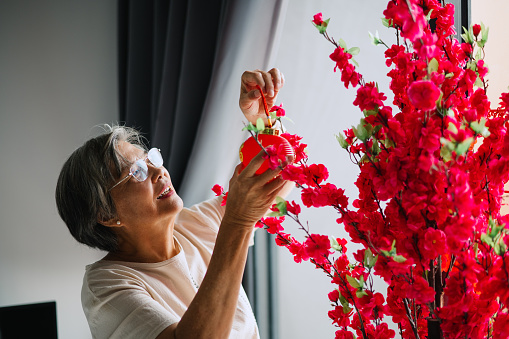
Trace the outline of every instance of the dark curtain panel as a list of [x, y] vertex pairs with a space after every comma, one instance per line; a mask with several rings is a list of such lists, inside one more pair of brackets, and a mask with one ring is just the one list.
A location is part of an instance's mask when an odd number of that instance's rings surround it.
[[[119, 98], [120, 121], [141, 131], [149, 141], [151, 146], [160, 148], [177, 192], [180, 187], [192, 149], [212, 75], [215, 56], [221, 41], [222, 30], [235, 4], [235, 0], [153, 0], [118, 0]], [[257, 317], [268, 317], [268, 326], [271, 332], [277, 331], [272, 320], [274, 307], [271, 295], [274, 284], [270, 284], [268, 295], [256, 295], [257, 290], [256, 277], [261, 265], [262, 274], [272, 281], [273, 272], [272, 265], [266, 268], [266, 264], [256, 265], [255, 255], [251, 249], [243, 281], [243, 284]], [[262, 261], [272, 261], [264, 257]], [[276, 338], [272, 334], [266, 338]]]
[[118, 0], [119, 66], [119, 99], [120, 121], [128, 126], [139, 129], [148, 139], [151, 146], [160, 148], [176, 189], [178, 192], [193, 145], [212, 74], [215, 55], [220, 38], [224, 19], [229, 0], [156, 0], [152, 1], [132, 0]]

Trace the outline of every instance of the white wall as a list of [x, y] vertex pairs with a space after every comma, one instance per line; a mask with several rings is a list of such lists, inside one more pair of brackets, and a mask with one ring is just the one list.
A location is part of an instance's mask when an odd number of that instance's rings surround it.
[[84, 1], [72, 0], [1, 0], [0, 6], [0, 176], [0, 306], [57, 300], [59, 338], [91, 338], [80, 304], [80, 288], [85, 265], [98, 259], [103, 254], [75, 243], [57, 213], [54, 198], [54, 189], [59, 171], [67, 156], [87, 139], [98, 132], [91, 126], [117, 120], [116, 66], [116, 1], [92, 0]]
[[485, 61], [489, 69], [488, 80], [489, 86], [487, 94], [492, 104], [491, 108], [497, 108], [500, 101], [500, 94], [504, 92], [508, 92], [509, 80], [508, 74], [507, 57], [509, 54], [509, 46], [507, 42], [507, 14], [509, 14], [509, 2], [506, 0], [471, 0], [471, 15], [473, 24], [479, 24], [482, 22], [490, 29], [488, 41], [485, 48]]
[[[338, 144], [334, 135], [354, 124], [358, 124], [362, 114], [353, 103], [357, 89], [345, 89], [340, 80], [340, 73], [333, 73], [334, 63], [328, 58], [335, 48], [321, 36], [310, 22], [314, 14], [322, 11], [324, 19], [331, 18], [327, 32], [337, 40], [343, 38], [349, 47], [360, 46], [361, 52], [355, 58], [360, 65], [359, 71], [365, 76], [366, 81], [377, 81], [382, 91], [390, 98], [383, 46], [376, 47], [371, 44], [368, 31], [374, 33], [378, 30], [382, 39], [389, 43], [394, 43], [394, 31], [386, 29], [381, 23], [382, 11], [387, 5], [387, 1], [371, 0], [342, 1], [312, 0], [290, 0], [279, 48], [276, 65], [285, 73], [286, 84], [279, 97], [288, 115], [296, 124], [287, 123], [286, 127], [292, 132], [303, 136], [303, 141], [307, 143], [311, 162], [325, 164], [330, 172], [330, 181], [345, 190], [352, 202], [358, 192], [354, 184], [359, 170], [350, 161], [348, 155]], [[278, 288], [277, 295], [280, 332], [278, 338], [334, 338], [335, 329], [327, 315], [331, 307], [327, 295], [334, 287], [326, 276], [309, 263], [295, 264], [292, 255], [285, 249], [277, 249]], [[313, 209], [307, 215], [311, 232], [346, 237], [345, 229], [334, 221], [338, 216], [333, 209]], [[303, 232], [297, 230], [295, 224], [287, 222], [285, 228], [296, 235], [303, 236]], [[288, 198], [297, 200], [299, 191], [295, 189]], [[354, 245], [348, 247], [348, 254], [353, 253]]]

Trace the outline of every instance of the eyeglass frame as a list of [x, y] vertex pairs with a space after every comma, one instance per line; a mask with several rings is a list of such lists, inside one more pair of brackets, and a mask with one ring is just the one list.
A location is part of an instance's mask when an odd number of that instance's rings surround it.
[[109, 187], [108, 192], [123, 182], [127, 179], [131, 177], [134, 177], [138, 182], [142, 182], [146, 180], [148, 178], [148, 174], [145, 179], [141, 180], [140, 180], [133, 174], [132, 170], [132, 166], [138, 162], [138, 161], [142, 160], [146, 163], [147, 159], [153, 167], [159, 168], [163, 166], [163, 161], [160, 166], [156, 166], [148, 157], [149, 157], [149, 153], [154, 150], [158, 150], [157, 151], [161, 157], [161, 159], [163, 159], [160, 148], [150, 148], [152, 149], [148, 150], [144, 158], [141, 158], [137, 160], [132, 163], [129, 169], [129, 174], [127, 175], [115, 184], [110, 188]]

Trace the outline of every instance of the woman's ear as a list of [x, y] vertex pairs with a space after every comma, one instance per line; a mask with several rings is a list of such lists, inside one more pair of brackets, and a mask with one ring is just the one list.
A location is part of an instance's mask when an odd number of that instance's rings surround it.
[[113, 219], [105, 220], [101, 220], [99, 217], [98, 219], [98, 223], [104, 226], [109, 227], [122, 227], [123, 225], [119, 219], [111, 218]]

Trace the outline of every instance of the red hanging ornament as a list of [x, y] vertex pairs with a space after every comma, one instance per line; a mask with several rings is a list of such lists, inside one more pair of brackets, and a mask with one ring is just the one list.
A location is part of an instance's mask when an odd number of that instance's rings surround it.
[[[289, 142], [284, 138], [279, 135], [279, 130], [272, 128], [272, 124], [266, 101], [261, 88], [257, 86], [259, 91], [260, 91], [268, 121], [268, 128], [267, 128], [258, 134], [258, 141], [252, 136], [245, 141], [241, 146], [239, 150], [239, 158], [245, 168], [250, 162], [261, 150], [260, 143], [263, 148], [271, 146], [278, 148], [282, 143], [283, 147], [283, 151], [286, 156], [294, 157], [295, 153]], [[255, 174], [260, 174], [266, 171], [269, 167], [268, 160], [265, 160]]]

